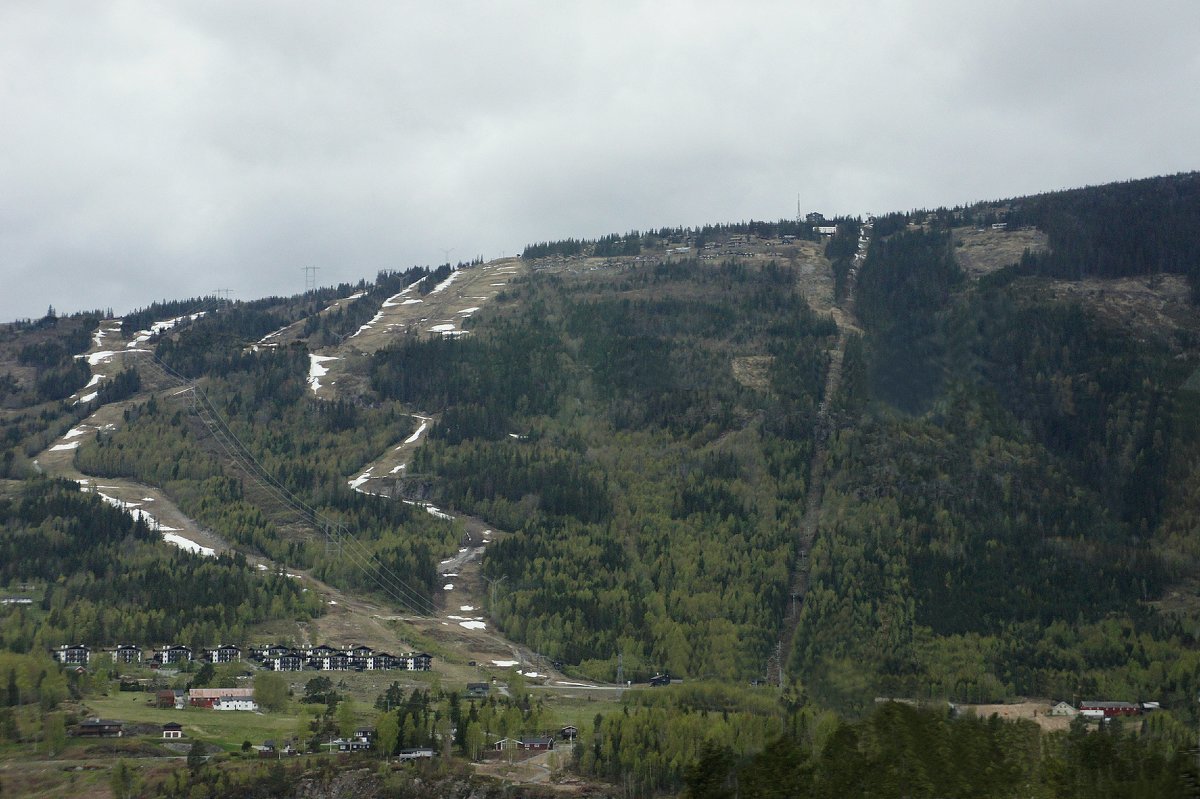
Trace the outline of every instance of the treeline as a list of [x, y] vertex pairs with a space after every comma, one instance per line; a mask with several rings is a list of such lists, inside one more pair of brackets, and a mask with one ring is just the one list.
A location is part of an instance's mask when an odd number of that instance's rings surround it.
[[369, 285], [360, 283], [355, 293], [361, 296], [329, 312], [320, 312], [316, 308], [310, 312], [303, 328], [303, 335], [308, 341], [310, 349], [333, 345], [358, 331], [376, 315], [383, 302], [406, 287], [425, 278], [422, 287], [431, 282], [430, 270], [423, 267], [414, 267], [405, 271], [383, 270], [378, 273], [375, 281]]
[[[33, 324], [5, 326], [0, 332], [0, 368], [5, 372], [0, 377], [0, 406], [14, 408], [65, 399], [88, 383], [90, 372], [87, 362], [74, 357], [87, 350], [99, 317], [93, 313], [62, 317], [50, 315]], [[21, 366], [33, 368], [32, 379], [20, 379], [8, 369]]]
[[1009, 721], [954, 712], [945, 703], [920, 706], [891, 702], [879, 703], [857, 718], [847, 718], [800, 703], [780, 705], [777, 695], [761, 689], [734, 688], [716, 684], [688, 685], [628, 692], [622, 711], [596, 715], [592, 725], [582, 725], [575, 749], [575, 766], [582, 774], [613, 783], [624, 797], [650, 797], [669, 794], [690, 798], [775, 797], [968, 796], [977, 797], [1192, 797], [1197, 773], [1189, 751], [1191, 731], [1165, 712], [1124, 724], [1119, 720], [1091, 728], [1079, 718], [1064, 732], [1045, 732], [1030, 720]]
[[47, 585], [38, 607], [9, 606], [0, 619], [0, 649], [27, 653], [70, 641], [104, 646], [120, 640], [181, 641], [195, 647], [242, 636], [247, 626], [270, 619], [311, 617], [322, 612], [320, 600], [304, 595], [296, 584], [281, 575], [258, 574], [241, 556], [209, 558], [187, 553], [160, 540], [159, 534], [137, 518], [66, 481], [39, 480], [26, 482], [18, 499], [0, 499], [0, 583], [34, 582]]
[[1186, 274], [1193, 288], [1193, 297], [1200, 297], [1200, 173], [1188, 173], [1038, 195], [1017, 201], [1008, 216], [1009, 226], [1033, 225], [1047, 233], [1049, 248], [1024, 260], [1022, 269], [1034, 274], [1077, 279], [1085, 277], [1150, 277], [1163, 274]]
[[664, 227], [641, 232], [635, 230], [624, 234], [611, 234], [594, 239], [580, 239], [572, 238], [528, 244], [523, 250], [522, 258], [533, 259], [554, 256], [567, 257], [585, 255], [604, 257], [639, 255], [644, 249], [657, 249], [667, 245], [689, 241], [693, 246], [700, 247], [708, 240], [724, 241], [731, 235], [753, 235], [762, 238], [778, 238], [789, 235], [802, 239], [815, 239], [816, 235], [813, 223], [782, 219], [777, 221], [751, 221], [726, 224], [708, 224], [696, 227]]
[[1082, 723], [1072, 725], [1070, 733], [1041, 733], [1031, 721], [1004, 722], [996, 718], [948, 717], [946, 713], [891, 703], [878, 707], [866, 720], [853, 722], [796, 717], [787, 733], [751, 756], [718, 741], [707, 741], [693, 765], [682, 775], [683, 796], [694, 799], [800, 796], [843, 798], [890, 796], [919, 797], [966, 796], [996, 799], [1031, 796], [1058, 799], [1097, 799], [1135, 797], [1193, 797], [1198, 778], [1194, 762], [1181, 738], [1160, 738], [1153, 729], [1129, 730], [1116, 721], [1090, 733]]
[[1007, 230], [1035, 227], [1048, 235], [1048, 248], [1025, 256], [1007, 275], [1039, 275], [1067, 279], [1131, 277], [1153, 278], [1166, 273], [1187, 275], [1195, 297], [1200, 297], [1200, 173], [1190, 172], [953, 207], [889, 214], [875, 221], [875, 235], [884, 237], [903, 229], [911, 223], [945, 231], [955, 227], [1001, 225]]

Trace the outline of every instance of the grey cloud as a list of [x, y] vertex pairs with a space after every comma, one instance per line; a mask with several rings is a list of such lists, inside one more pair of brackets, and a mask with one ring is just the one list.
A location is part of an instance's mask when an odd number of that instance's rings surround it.
[[5, 3], [0, 15], [0, 276], [0, 319], [38, 315], [51, 303], [64, 310], [112, 306], [120, 312], [162, 297], [192, 296], [230, 287], [242, 299], [303, 289], [302, 265], [319, 265], [321, 284], [371, 278], [378, 269], [436, 263], [449, 246], [455, 258], [511, 254], [525, 242], [666, 225], [791, 216], [798, 191], [806, 207], [842, 214], [946, 204], [1194, 168], [1200, 113], [1190, 101], [1200, 74], [1194, 40], [1200, 5], [1154, 0], [1129, 7], [1085, 2], [976, 4], [893, 0], [855, 4], [793, 2], [435, 3], [228, 2], [187, 4]]

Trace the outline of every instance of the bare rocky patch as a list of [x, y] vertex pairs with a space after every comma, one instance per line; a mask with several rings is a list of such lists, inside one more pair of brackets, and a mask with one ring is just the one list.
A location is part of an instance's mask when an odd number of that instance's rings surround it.
[[966, 229], [956, 229], [953, 234], [956, 260], [966, 273], [974, 279], [1019, 262], [1024, 251], [1037, 252], [1047, 249], [1049, 241], [1044, 233], [1035, 229], [1024, 229], [1009, 231]]

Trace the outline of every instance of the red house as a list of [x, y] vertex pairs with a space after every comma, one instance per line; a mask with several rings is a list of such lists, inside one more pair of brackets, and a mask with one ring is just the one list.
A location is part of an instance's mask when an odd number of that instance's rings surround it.
[[1129, 702], [1119, 701], [1107, 701], [1085, 700], [1080, 703], [1079, 710], [1081, 714], [1096, 715], [1102, 713], [1105, 718], [1121, 716], [1135, 716], [1141, 714], [1141, 708], [1137, 705]]

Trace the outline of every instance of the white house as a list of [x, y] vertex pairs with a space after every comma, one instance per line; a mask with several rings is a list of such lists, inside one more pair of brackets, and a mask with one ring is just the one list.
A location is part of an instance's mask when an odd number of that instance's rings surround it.
[[213, 710], [227, 710], [258, 711], [258, 704], [252, 699], [237, 697], [231, 697], [223, 696], [216, 700], [212, 705]]
[[1053, 705], [1050, 711], [1050, 716], [1065, 716], [1072, 717], [1078, 714], [1079, 711], [1076, 708], [1065, 701], [1060, 701]]

